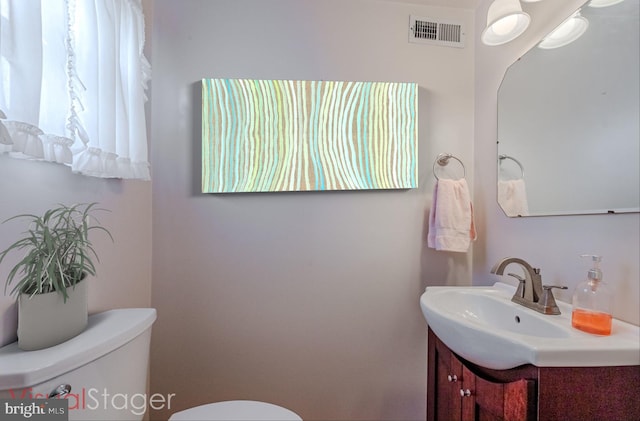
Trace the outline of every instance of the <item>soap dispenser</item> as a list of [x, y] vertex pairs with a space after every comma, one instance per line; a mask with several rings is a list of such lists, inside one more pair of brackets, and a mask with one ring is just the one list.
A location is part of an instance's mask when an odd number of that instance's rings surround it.
[[583, 258], [588, 257], [592, 259], [593, 266], [588, 272], [587, 280], [579, 284], [576, 288], [573, 297], [572, 326], [583, 331], [594, 334], [605, 335], [610, 335], [612, 322], [612, 295], [610, 290], [602, 280], [603, 276], [599, 266], [602, 258], [596, 255], [582, 255]]

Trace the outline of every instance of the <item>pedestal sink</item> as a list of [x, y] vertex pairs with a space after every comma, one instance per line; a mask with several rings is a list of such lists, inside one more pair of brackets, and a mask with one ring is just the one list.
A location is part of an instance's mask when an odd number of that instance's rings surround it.
[[499, 282], [490, 287], [427, 287], [420, 299], [421, 308], [427, 322], [436, 335], [453, 351], [470, 362], [492, 369], [509, 369], [525, 364], [531, 364], [541, 367], [583, 367], [640, 365], [640, 327], [614, 319], [611, 336], [596, 336], [571, 328], [571, 305], [558, 301], [562, 315], [543, 315], [510, 301], [516, 289], [510, 285]]

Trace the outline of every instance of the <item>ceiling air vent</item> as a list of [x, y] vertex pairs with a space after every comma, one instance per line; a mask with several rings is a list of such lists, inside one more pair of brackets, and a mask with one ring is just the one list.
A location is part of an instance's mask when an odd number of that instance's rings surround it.
[[462, 48], [464, 48], [465, 33], [464, 26], [460, 23], [413, 16], [410, 16], [409, 42], [414, 43], [420, 43]]

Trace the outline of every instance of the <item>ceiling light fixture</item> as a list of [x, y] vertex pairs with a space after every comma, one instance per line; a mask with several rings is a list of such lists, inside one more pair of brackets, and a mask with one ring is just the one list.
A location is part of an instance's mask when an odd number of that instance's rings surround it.
[[561, 47], [567, 45], [576, 40], [585, 33], [589, 25], [588, 20], [581, 15], [579, 10], [563, 22], [539, 43], [537, 47], [544, 49], [552, 49]]
[[497, 46], [511, 41], [523, 33], [529, 25], [530, 21], [529, 15], [523, 11], [518, 0], [494, 0], [489, 7], [487, 14], [487, 25], [481, 35], [481, 39], [484, 44], [491, 46]]

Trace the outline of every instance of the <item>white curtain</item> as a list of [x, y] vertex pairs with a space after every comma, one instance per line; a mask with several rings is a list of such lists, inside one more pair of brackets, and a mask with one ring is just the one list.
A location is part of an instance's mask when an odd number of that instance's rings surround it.
[[150, 66], [143, 54], [144, 41], [144, 19], [140, 0], [0, 0], [0, 153], [7, 153], [15, 157], [43, 160], [69, 165], [74, 172], [99, 177], [149, 179], [149, 169], [144, 104], [147, 98], [145, 94], [150, 76]]

